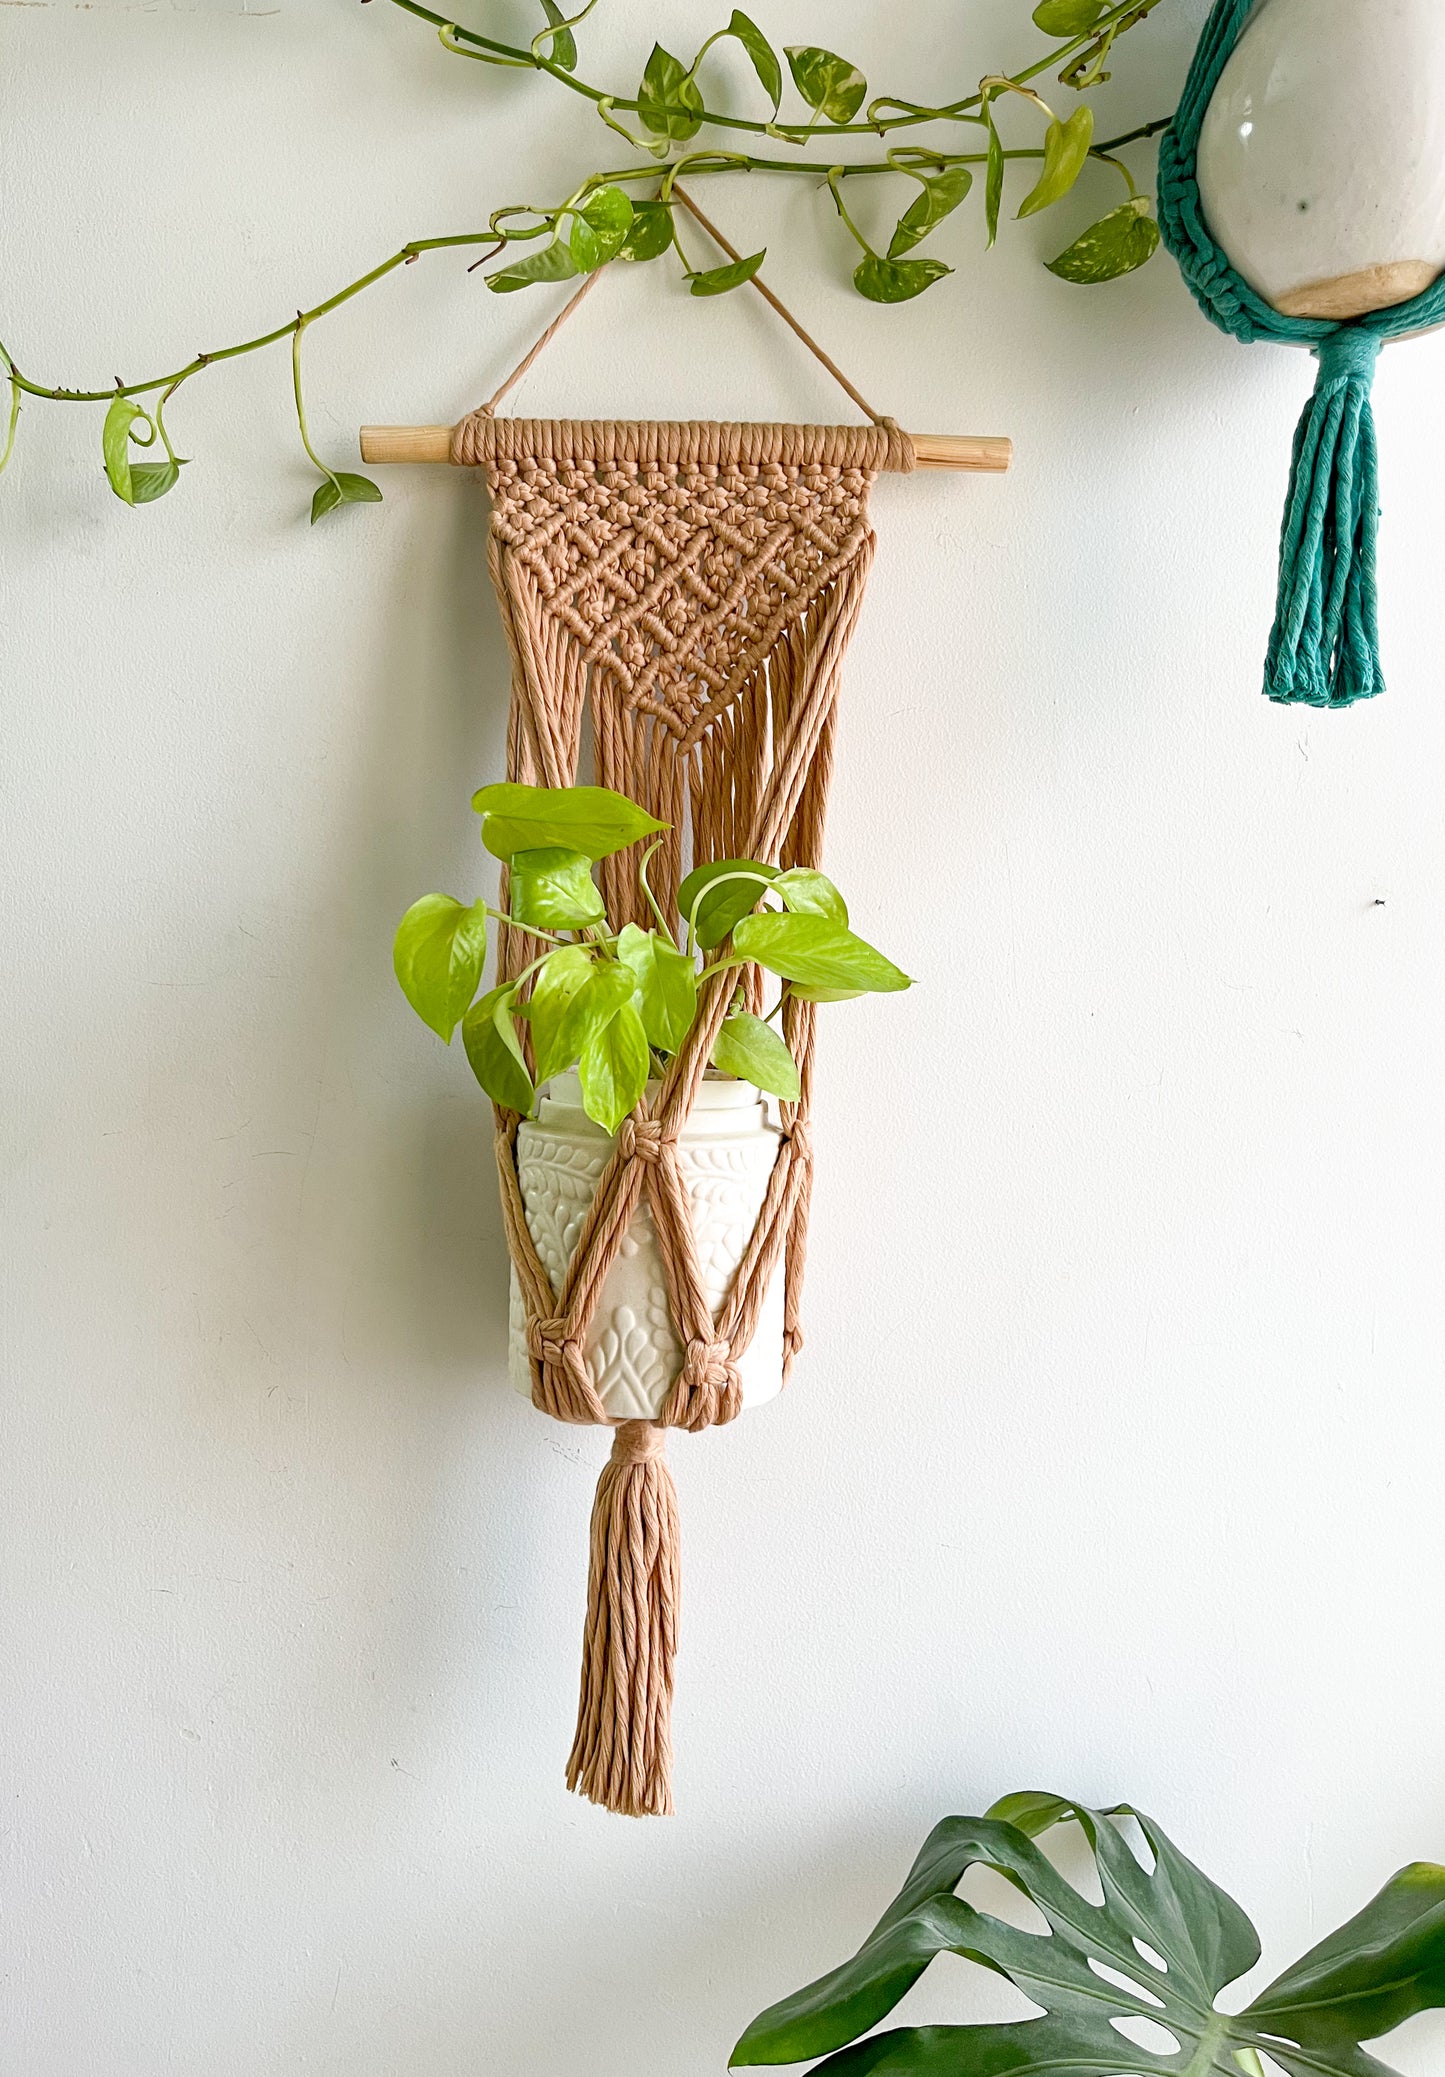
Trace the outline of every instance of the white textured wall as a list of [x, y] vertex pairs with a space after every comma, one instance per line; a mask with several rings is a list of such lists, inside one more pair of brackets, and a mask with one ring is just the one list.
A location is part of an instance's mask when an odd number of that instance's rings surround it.
[[[711, 182], [707, 198], [870, 393], [912, 427], [1013, 433], [1012, 478], [886, 481], [875, 496], [880, 555], [848, 676], [831, 859], [864, 928], [921, 978], [913, 994], [827, 1015], [807, 1361], [784, 1402], [722, 1434], [674, 1443], [687, 1551], [675, 1822], [626, 1824], [565, 1796], [589, 1504], [603, 1441], [546, 1424], [505, 1386], [503, 1256], [483, 1101], [402, 1004], [388, 970], [393, 920], [420, 890], [484, 886], [467, 795], [501, 760], [504, 659], [483, 573], [484, 496], [441, 470], [388, 474], [385, 504], [309, 531], [282, 349], [196, 382], [175, 405], [184, 488], [148, 513], [126, 512], [99, 477], [100, 413], [29, 408], [0, 500], [3, 563], [5, 1499], [3, 2064], [18, 2077], [707, 2077], [750, 2015], [860, 1937], [933, 1819], [1025, 1784], [1142, 1802], [1253, 1909], [1280, 1964], [1415, 1855], [1445, 1856], [1442, 1444], [1445, 711], [1439, 653], [1445, 345], [1398, 348], [1380, 373], [1388, 697], [1344, 716], [1272, 709], [1258, 695], [1278, 515], [1305, 359], [1226, 343], [1198, 318], [1168, 261], [1111, 290], [1074, 292], [1041, 271], [1062, 219], [1014, 229], [985, 261], [972, 209], [938, 239], [957, 278], [900, 312], [852, 298], [824, 195]], [[426, 29], [384, 5], [130, 6], [14, 8], [0, 89], [1, 333], [35, 375], [103, 384], [279, 320], [412, 236], [466, 227], [505, 198], [554, 195], [610, 148], [580, 101], [443, 57]], [[522, 393], [525, 409], [580, 413], [832, 416], [834, 397], [753, 299], [699, 306], [642, 270], [608, 281]], [[485, 392], [558, 298], [495, 300], [447, 256], [423, 262], [311, 335], [313, 428], [340, 463], [361, 419], [448, 419]], [[821, 36], [897, 91], [929, 91], [1034, 48], [1020, 7], [993, 0], [954, 42], [950, 8], [770, 3], [757, 11], [780, 43]], [[1120, 58], [1119, 123], [1169, 105], [1201, 10], [1174, 0]], [[607, 0], [586, 43], [599, 74], [632, 78], [658, 11]], [[1423, 2022], [1390, 2055], [1415, 2077], [1440, 2068], [1445, 2029]], [[956, 1963], [911, 2009], [978, 2011]], [[687, 49], [723, 10], [677, 0], [666, 33]]]

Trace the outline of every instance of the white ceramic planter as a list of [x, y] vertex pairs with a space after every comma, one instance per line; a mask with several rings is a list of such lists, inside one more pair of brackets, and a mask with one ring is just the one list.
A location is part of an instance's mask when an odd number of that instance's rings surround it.
[[1405, 302], [1424, 291], [1445, 269], [1445, 0], [1261, 0], [1224, 68], [1201, 130], [1197, 161], [1201, 201], [1211, 233], [1244, 280], [1284, 315], [1340, 319]]
[[[725, 1300], [755, 1224], [776, 1158], [780, 1135], [755, 1087], [709, 1075], [679, 1136], [681, 1164], [689, 1192], [698, 1251], [714, 1319]], [[682, 1365], [683, 1351], [669, 1315], [665, 1282], [649, 1209], [643, 1199], [609, 1275], [587, 1336], [586, 1353], [594, 1384], [610, 1417], [619, 1420], [655, 1417]], [[518, 1174], [528, 1227], [555, 1293], [559, 1289], [614, 1142], [585, 1113], [575, 1072], [558, 1077], [540, 1101], [538, 1118], [521, 1123], [517, 1140]], [[781, 1264], [773, 1278], [753, 1340], [738, 1362], [745, 1408], [765, 1402], [781, 1390], [783, 1355], [783, 1278]], [[523, 1301], [512, 1273], [508, 1370], [517, 1391], [531, 1397]]]

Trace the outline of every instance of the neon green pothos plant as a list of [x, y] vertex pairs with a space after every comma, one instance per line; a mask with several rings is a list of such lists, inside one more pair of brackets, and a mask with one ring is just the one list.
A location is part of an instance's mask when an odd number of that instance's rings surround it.
[[[396, 976], [416, 1014], [448, 1044], [459, 1023], [470, 1065], [485, 1092], [505, 1108], [529, 1115], [539, 1085], [576, 1065], [587, 1115], [613, 1133], [682, 1044], [695, 1021], [703, 988], [754, 963], [782, 984], [766, 1018], [746, 1010], [738, 988], [710, 1056], [715, 1067], [790, 1102], [800, 1094], [797, 1065], [772, 1021], [788, 996], [818, 1003], [907, 988], [909, 977], [850, 929], [846, 905], [833, 882], [816, 870], [732, 858], [701, 864], [680, 885], [676, 932], [648, 884], [647, 863], [660, 846], [655, 841], [637, 857], [638, 882], [656, 927], [612, 926], [591, 871], [594, 864], [667, 829], [626, 796], [592, 785], [552, 789], [502, 782], [474, 795], [484, 845], [509, 868], [509, 910], [438, 894], [425, 895], [403, 916], [393, 948]], [[515, 979], [478, 997], [491, 918], [523, 929], [548, 947]], [[522, 1041], [521, 1025], [530, 1031], [532, 1064]]]
[[[1115, 2077], [1393, 2077], [1364, 2047], [1422, 2011], [1445, 2005], [1445, 1867], [1419, 1862], [1398, 1872], [1369, 1904], [1235, 2014], [1218, 2010], [1217, 1997], [1261, 1959], [1258, 1934], [1241, 1908], [1176, 1849], [1154, 1821], [1124, 1804], [1101, 1812], [1043, 1793], [1005, 1797], [982, 1818], [947, 1818], [931, 1833], [898, 1896], [853, 1959], [755, 2018], [733, 2052], [733, 2066], [789, 2064], [826, 2056], [812, 2077]], [[1043, 2016], [1007, 2024], [900, 2028], [871, 2035], [938, 1953], [954, 1952], [1006, 1978], [1043, 2010]], [[1046, 1933], [1027, 1932], [967, 1903], [953, 1892], [972, 1866], [995, 1870], [1048, 1920]], [[1083, 1828], [1102, 1889], [1102, 1904], [1088, 1901], [1034, 1844], [1036, 1837], [1073, 1820]], [[1153, 1860], [1149, 1866], [1130, 1848], [1119, 1820], [1133, 1818]]]

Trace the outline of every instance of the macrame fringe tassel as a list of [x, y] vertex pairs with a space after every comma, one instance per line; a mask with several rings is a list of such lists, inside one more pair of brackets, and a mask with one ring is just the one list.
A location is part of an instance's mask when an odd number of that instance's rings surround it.
[[1341, 708], [1383, 691], [1376, 604], [1376, 538], [1378, 515], [1378, 468], [1370, 389], [1381, 340], [1375, 332], [1344, 326], [1315, 349], [1320, 364], [1316, 388], [1297, 429], [1281, 545], [1278, 605], [1267, 658], [1265, 690], [1271, 701]]
[[647, 1421], [628, 1421], [617, 1426], [611, 1456], [600, 1477], [592, 1514], [588, 1600], [578, 1721], [567, 1773], [567, 1786], [615, 1813], [638, 1817], [671, 1814], [671, 1718], [680, 1580], [680, 1549], [676, 1491], [665, 1458], [665, 1430]]

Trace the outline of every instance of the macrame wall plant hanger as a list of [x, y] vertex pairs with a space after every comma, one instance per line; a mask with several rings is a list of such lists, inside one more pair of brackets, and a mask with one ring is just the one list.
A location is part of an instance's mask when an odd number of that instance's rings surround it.
[[[512, 663], [507, 776], [530, 785], [569, 786], [589, 757], [596, 781], [635, 799], [671, 830], [652, 868], [658, 898], [672, 905], [689, 864], [732, 855], [786, 866], [819, 864], [842, 661], [860, 609], [874, 544], [868, 521], [868, 493], [878, 472], [915, 469], [926, 445], [938, 466], [1007, 468], [1007, 441], [959, 438], [917, 443], [874, 412], [767, 291], [763, 291], [868, 416], [864, 426], [527, 420], [498, 417], [495, 407], [558, 327], [554, 324], [488, 404], [445, 431], [444, 454], [433, 428], [367, 428], [362, 451], [372, 460], [441, 458], [482, 468], [492, 501], [488, 556]], [[508, 1244], [524, 1319], [531, 1402], [561, 1422], [613, 1425], [614, 1443], [594, 1500], [581, 1692], [567, 1783], [607, 1809], [638, 1816], [671, 1812], [671, 1706], [679, 1595], [678, 1504], [664, 1453], [665, 1430], [726, 1424], [742, 1409], [739, 1363], [758, 1327], [775, 1269], [783, 1275], [783, 1375], [801, 1346], [800, 1299], [812, 1164], [810, 1124], [815, 1004], [788, 998], [783, 1031], [800, 1071], [800, 1100], [780, 1107], [776, 1152], [750, 1237], [720, 1307], [709, 1299], [679, 1137], [698, 1096], [731, 990], [713, 983], [660, 1088], [625, 1121], [606, 1158], [559, 1284], [547, 1271], [528, 1222], [515, 1112], [496, 1111], [495, 1142]], [[667, 1307], [680, 1362], [654, 1418], [617, 1420], [605, 1408], [587, 1354], [587, 1335], [604, 1285], [639, 1219], [649, 1224], [665, 1274]], [[599, 865], [609, 915], [647, 926], [621, 854]], [[504, 931], [498, 980], [519, 976], [536, 950], [521, 930]]]

